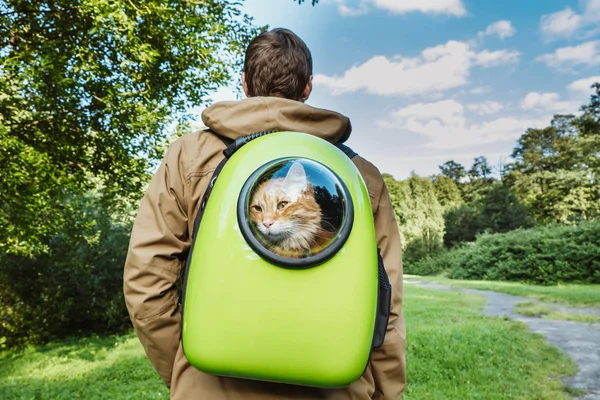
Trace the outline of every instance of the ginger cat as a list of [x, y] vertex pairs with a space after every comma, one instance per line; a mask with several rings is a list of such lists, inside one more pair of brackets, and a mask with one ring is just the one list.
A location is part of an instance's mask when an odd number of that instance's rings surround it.
[[308, 181], [303, 165], [294, 161], [285, 178], [270, 179], [260, 184], [254, 191], [250, 203], [250, 217], [268, 244], [269, 249], [274, 253], [289, 258], [298, 258], [320, 252], [327, 245], [334, 234], [323, 229], [321, 225], [322, 217], [321, 206], [316, 202], [312, 186]]

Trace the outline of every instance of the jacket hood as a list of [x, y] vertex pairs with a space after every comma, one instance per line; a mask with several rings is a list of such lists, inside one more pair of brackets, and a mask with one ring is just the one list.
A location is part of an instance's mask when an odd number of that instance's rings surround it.
[[348, 140], [352, 130], [349, 118], [335, 112], [310, 106], [300, 102], [276, 97], [253, 97], [238, 101], [228, 101], [216, 103], [205, 109], [202, 115], [202, 121], [209, 128], [221, 135], [233, 140], [254, 133], [264, 131], [293, 131], [307, 133], [321, 138], [331, 143], [342, 143]]

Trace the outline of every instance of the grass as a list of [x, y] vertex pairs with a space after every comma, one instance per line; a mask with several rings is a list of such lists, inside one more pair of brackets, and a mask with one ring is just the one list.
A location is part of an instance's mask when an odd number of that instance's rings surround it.
[[546, 286], [532, 285], [513, 282], [462, 280], [449, 279], [442, 276], [427, 276], [405, 275], [405, 278], [453, 286], [467, 287], [475, 289], [488, 290], [525, 297], [572, 306], [589, 307], [600, 307], [600, 285], [561, 284], [556, 286]]
[[542, 336], [529, 332], [524, 324], [501, 318], [484, 317], [479, 313], [485, 301], [482, 297], [456, 292], [437, 291], [406, 285], [406, 317], [408, 344], [407, 363], [408, 368], [406, 399], [465, 399], [469, 398], [496, 399], [568, 399], [569, 388], [564, 387], [558, 377], [575, 373], [576, 365], [558, 349], [547, 344]]
[[169, 392], [153, 369], [136, 337], [131, 334], [123, 336], [115, 336], [74, 340], [38, 347], [33, 347], [18, 351], [0, 353], [0, 399], [117, 399], [169, 399]]
[[523, 315], [546, 318], [546, 319], [561, 320], [574, 321], [578, 322], [595, 323], [600, 322], [600, 317], [596, 316], [581, 314], [577, 313], [571, 314], [559, 311], [553, 310], [546, 305], [530, 302], [516, 303], [515, 312]]
[[[480, 312], [484, 302], [483, 297], [453, 292], [439, 292], [407, 285], [405, 289], [405, 311], [408, 341], [407, 349], [408, 383], [404, 399], [461, 399], [471, 398], [500, 399], [568, 399], [569, 388], [563, 386], [558, 377], [576, 372], [575, 364], [557, 349], [545, 343], [542, 336], [528, 332], [523, 324], [508, 320], [483, 316]], [[130, 335], [75, 340], [17, 351], [0, 352], [0, 399], [168, 399], [168, 392], [146, 358], [136, 336]]]

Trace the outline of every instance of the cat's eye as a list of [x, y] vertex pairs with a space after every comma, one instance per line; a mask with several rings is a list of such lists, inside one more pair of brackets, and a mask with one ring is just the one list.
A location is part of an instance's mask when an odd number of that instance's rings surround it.
[[279, 210], [283, 209], [286, 205], [287, 207], [288, 202], [286, 201], [283, 201], [279, 202], [277, 207], [278, 209]]
[[253, 209], [258, 212], [262, 212], [262, 208], [260, 206], [256, 205], [252, 206]]

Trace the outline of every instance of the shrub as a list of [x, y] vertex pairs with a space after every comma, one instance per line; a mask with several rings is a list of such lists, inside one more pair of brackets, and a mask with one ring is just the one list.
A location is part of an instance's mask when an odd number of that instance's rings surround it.
[[61, 233], [45, 240], [49, 251], [30, 258], [22, 255], [0, 254], [0, 297], [1, 301], [0, 322], [0, 342], [9, 347], [61, 339], [67, 336], [94, 333], [99, 334], [121, 332], [130, 327], [122, 292], [122, 276], [131, 225], [127, 221], [117, 222], [106, 207], [98, 198], [91, 196], [76, 196], [64, 205], [64, 209], [53, 222], [60, 225]]
[[464, 244], [457, 248], [408, 266], [407, 273], [426, 275], [438, 274], [442, 271], [448, 271], [450, 278], [459, 279], [516, 281], [547, 285], [561, 282], [584, 283], [600, 283], [600, 222], [569, 226], [547, 226], [524, 230], [518, 230], [503, 234], [485, 234], [478, 236], [474, 243]]
[[460, 263], [460, 260], [465, 247], [458, 248], [458, 247], [451, 250], [446, 250], [414, 262], [408, 261], [404, 261], [404, 273], [425, 276], [437, 275], [443, 272], [448, 271], [457, 263]]

